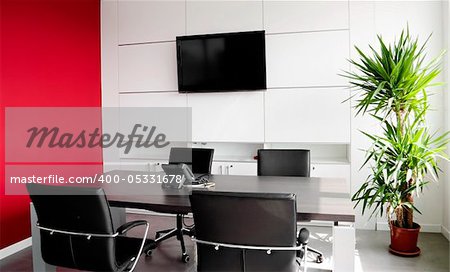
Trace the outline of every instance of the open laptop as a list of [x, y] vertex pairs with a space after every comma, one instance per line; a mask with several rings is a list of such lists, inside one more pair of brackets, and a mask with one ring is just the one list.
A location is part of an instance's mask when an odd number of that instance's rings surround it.
[[169, 160], [169, 164], [186, 164], [191, 170], [194, 175], [196, 181], [203, 179], [208, 178], [211, 172], [212, 163], [213, 159], [214, 149], [204, 148], [191, 148], [177, 147], [173, 147], [170, 152]]

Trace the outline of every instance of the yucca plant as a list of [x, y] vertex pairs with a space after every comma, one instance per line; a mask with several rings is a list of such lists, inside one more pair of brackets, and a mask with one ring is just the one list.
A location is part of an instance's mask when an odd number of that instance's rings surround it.
[[[413, 228], [413, 211], [420, 212], [414, 204], [414, 195], [419, 196], [425, 185], [431, 181], [437, 181], [440, 170], [438, 163], [439, 158], [448, 159], [445, 153], [445, 147], [449, 140], [447, 136], [449, 132], [439, 135], [431, 132], [426, 123], [426, 114], [429, 109], [429, 103], [427, 99], [429, 95], [429, 87], [437, 84], [432, 82], [440, 72], [440, 63], [442, 55], [425, 64], [425, 47], [428, 39], [420, 46], [417, 38], [413, 39], [408, 29], [403, 31], [400, 36], [393, 45], [384, 43], [382, 36], [378, 36], [379, 50], [370, 47], [369, 54], [364, 53], [356, 46], [359, 57], [358, 61], [350, 60], [351, 65], [356, 68], [354, 72], [345, 72], [344, 76], [348, 78], [353, 89], [358, 92], [353, 94], [356, 100], [356, 106], [357, 114], [367, 114], [379, 121], [382, 128], [380, 135], [372, 135], [366, 132], [362, 132], [374, 142], [366, 152], [366, 158], [361, 168], [368, 166], [371, 170], [367, 179], [351, 199], [356, 202], [355, 207], [362, 204], [362, 214], [368, 209], [373, 210], [371, 215], [387, 213], [389, 224], [394, 223], [399, 228]], [[395, 220], [390, 219], [395, 215]]]

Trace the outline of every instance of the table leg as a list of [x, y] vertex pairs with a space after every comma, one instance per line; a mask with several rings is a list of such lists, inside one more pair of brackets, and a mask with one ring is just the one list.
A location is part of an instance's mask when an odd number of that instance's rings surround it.
[[333, 271], [338, 272], [349, 272], [354, 271], [355, 263], [355, 247], [356, 243], [355, 232], [354, 224], [346, 225], [341, 225], [335, 224], [333, 227]]
[[30, 206], [31, 225], [32, 235], [32, 251], [33, 267], [33, 271], [36, 272], [40, 272], [44, 271], [49, 272], [54, 272], [56, 271], [56, 267], [48, 264], [43, 261], [41, 253], [40, 236], [40, 231], [37, 227], [36, 224], [38, 220], [37, 219], [37, 215], [32, 202]]

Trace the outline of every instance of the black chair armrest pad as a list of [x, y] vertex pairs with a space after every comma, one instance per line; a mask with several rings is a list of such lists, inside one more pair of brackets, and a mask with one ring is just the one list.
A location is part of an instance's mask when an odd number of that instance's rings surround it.
[[309, 238], [309, 234], [310, 236], [309, 230], [305, 228], [303, 228], [298, 232], [297, 237], [297, 245], [304, 245], [308, 244]]
[[117, 231], [119, 234], [123, 234], [130, 230], [131, 229], [138, 226], [145, 225], [148, 223], [147, 221], [143, 220], [138, 220], [134, 221], [128, 222], [124, 224], [117, 229]]

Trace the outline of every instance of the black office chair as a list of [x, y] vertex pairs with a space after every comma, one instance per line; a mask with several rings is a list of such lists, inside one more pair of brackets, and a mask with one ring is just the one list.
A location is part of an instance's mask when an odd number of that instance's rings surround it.
[[[169, 157], [169, 164], [178, 164], [183, 163], [188, 165], [197, 178], [201, 178], [203, 176], [207, 176], [211, 174], [211, 170], [214, 152], [214, 149], [200, 148], [187, 148], [175, 147], [171, 149]], [[183, 224], [185, 214], [176, 214], [176, 227], [174, 228], [157, 231], [155, 238], [156, 243], [159, 243], [172, 237], [176, 237], [180, 241], [182, 252], [181, 260], [186, 263], [188, 262], [190, 258], [186, 250], [183, 235], [193, 236], [194, 230], [194, 226], [184, 227], [184, 222]]]
[[[129, 222], [114, 230], [108, 202], [102, 188], [87, 188], [33, 184], [27, 184], [27, 188], [36, 211], [38, 219], [38, 227], [40, 232], [42, 259], [50, 265], [89, 271], [133, 271], [142, 252], [149, 254], [155, 247], [155, 242], [146, 238], [149, 226], [147, 221], [141, 220]], [[136, 226], [145, 226], [145, 233], [143, 238], [130, 238], [123, 235]]]
[[[258, 161], [257, 170], [258, 176], [285, 176], [310, 177], [310, 150], [296, 149], [260, 149], [258, 152]], [[311, 252], [317, 255], [316, 260], [317, 264], [323, 262], [323, 253], [313, 248], [308, 247], [308, 252]]]
[[295, 150], [279, 149], [259, 149], [258, 152], [258, 163], [257, 168], [258, 176], [289, 176], [310, 177], [310, 150], [303, 150], [299, 149]]
[[197, 271], [298, 271], [297, 252], [305, 251], [305, 244], [301, 242], [307, 240], [303, 233], [297, 237], [296, 228], [296, 199], [294, 194], [256, 193], [241, 193], [206, 191], [193, 191], [190, 200], [196, 228], [196, 235], [194, 240], [197, 244], [197, 252], [198, 256]]

